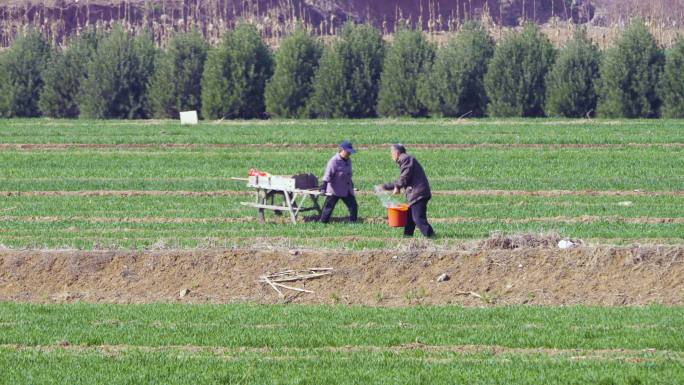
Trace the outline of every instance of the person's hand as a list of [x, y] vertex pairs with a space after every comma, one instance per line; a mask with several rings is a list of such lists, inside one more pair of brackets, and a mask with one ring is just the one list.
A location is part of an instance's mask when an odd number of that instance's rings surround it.
[[395, 187], [393, 191], [393, 195], [399, 195], [400, 193], [400, 189], [397, 187]]

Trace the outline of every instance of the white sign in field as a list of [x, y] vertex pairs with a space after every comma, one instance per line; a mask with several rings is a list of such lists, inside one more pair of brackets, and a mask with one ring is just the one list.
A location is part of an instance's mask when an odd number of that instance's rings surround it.
[[183, 111], [185, 112], [180, 112], [180, 115], [181, 125], [194, 125], [198, 124], [198, 116], [197, 111]]

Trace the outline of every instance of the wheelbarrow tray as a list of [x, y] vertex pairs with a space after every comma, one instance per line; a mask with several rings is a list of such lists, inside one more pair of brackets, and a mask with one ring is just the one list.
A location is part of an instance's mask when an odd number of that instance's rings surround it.
[[[273, 211], [278, 215], [284, 212], [289, 213], [292, 223], [296, 223], [298, 215], [303, 212], [316, 211], [319, 216], [322, 210], [318, 202], [318, 197], [323, 194], [317, 189], [318, 182], [316, 177], [310, 174], [298, 174], [300, 175], [288, 176], [269, 175], [263, 176], [250, 176], [247, 180], [247, 187], [255, 189], [255, 202], [241, 202], [242, 205], [257, 208], [260, 222], [265, 222], [265, 210]], [[275, 198], [280, 196], [284, 199], [281, 205], [275, 204]], [[305, 202], [311, 200], [311, 206], [304, 206]]]

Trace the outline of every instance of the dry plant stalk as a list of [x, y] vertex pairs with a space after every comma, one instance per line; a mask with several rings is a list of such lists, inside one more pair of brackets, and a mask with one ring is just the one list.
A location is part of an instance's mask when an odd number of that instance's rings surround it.
[[279, 289], [282, 288], [292, 290], [298, 292], [313, 293], [313, 291], [283, 284], [282, 282], [290, 282], [318, 278], [324, 276], [331, 275], [333, 272], [333, 268], [327, 267], [323, 268], [312, 268], [300, 270], [287, 270], [275, 273], [266, 274], [259, 277], [258, 282], [267, 284], [273, 288], [278, 293], [279, 297], [284, 298], [284, 293]]
[[[269, 45], [276, 47], [281, 39], [295, 28], [298, 23], [318, 36], [333, 36], [344, 21], [333, 12], [326, 16], [324, 12], [315, 17], [303, 3], [286, 0], [268, 3], [261, 0], [236, 1], [232, 0], [88, 0], [82, 1], [66, 0], [44, 1], [38, 4], [25, 0], [10, 0], [8, 5], [0, 6], [0, 46], [10, 46], [18, 34], [26, 28], [34, 28], [42, 32], [50, 42], [62, 45], [68, 35], [80, 33], [83, 29], [94, 25], [107, 31], [114, 23], [121, 23], [131, 33], [151, 31], [158, 46], [164, 46], [176, 31], [199, 30], [211, 44], [217, 44], [225, 31], [233, 27], [237, 21], [245, 21], [255, 25]], [[602, 47], [610, 47], [632, 16], [640, 16], [646, 21], [653, 34], [663, 46], [670, 46], [678, 35], [684, 34], [684, 2], [676, 0], [594, 0], [593, 4], [601, 11], [586, 25], [591, 38]], [[399, 24], [406, 24], [424, 29], [432, 40], [441, 43], [466, 20], [474, 19], [481, 20], [495, 38], [500, 39], [510, 27], [501, 27], [505, 24], [503, 16], [513, 6], [501, 0], [493, 16], [488, 2], [480, 0], [456, 0], [455, 4], [437, 0], [424, 0], [412, 14], [396, 6], [394, 12], [394, 25], [385, 19], [376, 23], [389, 40]], [[561, 10], [552, 1], [551, 16], [543, 25], [543, 29], [557, 46], [561, 46], [571, 38], [575, 26], [572, 22], [573, 12], [589, 12], [586, 8], [568, 9], [564, 2]], [[520, 3], [518, 23], [543, 17], [537, 11], [541, 4], [541, 0], [525, 0]], [[452, 5], [449, 13], [443, 12], [440, 6]], [[372, 15], [367, 11], [364, 19], [369, 20]]]

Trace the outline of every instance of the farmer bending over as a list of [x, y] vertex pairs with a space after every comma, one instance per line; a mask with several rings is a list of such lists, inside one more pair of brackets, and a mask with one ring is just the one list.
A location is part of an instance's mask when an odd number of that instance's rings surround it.
[[429, 183], [423, 168], [413, 155], [407, 154], [404, 146], [400, 144], [394, 144], [391, 148], [391, 157], [400, 166], [400, 177], [394, 182], [383, 185], [385, 190], [393, 190], [393, 194], [399, 194], [401, 189], [405, 189], [405, 194], [409, 204], [409, 213], [404, 231], [404, 236], [413, 236], [416, 225], [425, 237], [433, 237], [435, 232], [427, 220], [427, 204], [431, 197], [431, 192]]
[[356, 151], [347, 139], [339, 147], [339, 152], [330, 159], [327, 165], [323, 178], [323, 182], [320, 188], [322, 193], [327, 195], [320, 221], [325, 224], [329, 222], [333, 211], [339, 199], [342, 199], [349, 211], [350, 215], [350, 222], [357, 222], [358, 205], [354, 193], [354, 186], [352, 180], [352, 166], [351, 157]]

